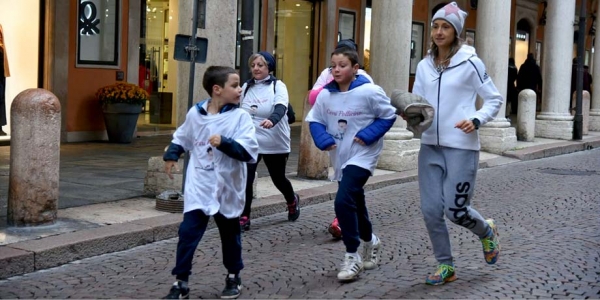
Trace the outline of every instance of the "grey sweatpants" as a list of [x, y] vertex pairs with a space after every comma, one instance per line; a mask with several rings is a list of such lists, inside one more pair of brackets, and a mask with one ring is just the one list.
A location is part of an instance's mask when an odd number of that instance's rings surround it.
[[479, 159], [479, 151], [441, 147], [422, 144], [420, 150], [418, 160], [418, 173], [421, 204], [421, 209], [432, 244], [436, 259], [439, 263], [452, 264], [452, 257], [450, 239], [444, 215], [452, 222], [468, 229], [481, 238], [486, 236], [489, 226], [478, 212], [470, 207], [470, 201], [474, 191]]

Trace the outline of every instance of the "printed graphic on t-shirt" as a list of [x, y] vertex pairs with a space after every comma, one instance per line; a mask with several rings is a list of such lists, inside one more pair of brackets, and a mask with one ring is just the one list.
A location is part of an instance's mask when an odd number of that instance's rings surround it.
[[250, 108], [249, 112], [252, 118], [253, 119], [254, 119], [258, 109], [258, 106], [255, 104], [254, 104], [250, 106]]
[[333, 137], [336, 139], [343, 140], [344, 135], [348, 126], [348, 124], [347, 120], [343, 119], [339, 119], [338, 121], [338, 125], [337, 132]]
[[199, 149], [197, 156], [196, 154], [197, 160], [197, 164], [196, 168], [204, 170], [214, 170], [214, 150], [207, 141], [195, 141], [195, 149]]

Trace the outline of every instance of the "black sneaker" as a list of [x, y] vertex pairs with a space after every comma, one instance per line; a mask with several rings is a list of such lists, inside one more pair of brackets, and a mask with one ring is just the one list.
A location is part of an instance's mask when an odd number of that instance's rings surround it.
[[223, 291], [222, 290], [221, 298], [224, 299], [234, 299], [240, 296], [242, 287], [241, 280], [239, 276], [239, 275], [232, 274], [228, 274], [226, 278], [226, 285]]
[[287, 204], [288, 208], [288, 220], [291, 221], [295, 221], [299, 218], [300, 214], [300, 208], [299, 204], [300, 198], [298, 194], [295, 194], [295, 199], [293, 203]]
[[176, 281], [171, 288], [169, 294], [163, 299], [189, 299], [189, 294], [190, 290], [187, 286], [187, 283], [183, 283], [182, 281]]

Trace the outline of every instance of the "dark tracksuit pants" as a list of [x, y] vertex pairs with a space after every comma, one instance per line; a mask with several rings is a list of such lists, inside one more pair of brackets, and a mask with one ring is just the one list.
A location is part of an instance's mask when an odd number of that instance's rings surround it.
[[[178, 233], [179, 237], [176, 256], [176, 265], [172, 271], [172, 275], [175, 275], [178, 280], [187, 281], [192, 269], [192, 262], [196, 249], [206, 230], [210, 216], [207, 216], [202, 210], [198, 209], [184, 213], [183, 221], [180, 225]], [[229, 219], [217, 212], [214, 218], [220, 234], [222, 247], [223, 263], [229, 274], [238, 274], [244, 267], [241, 255], [241, 231], [239, 223], [239, 217]]]
[[256, 163], [252, 164], [248, 163], [247, 168], [246, 198], [245, 207], [242, 216], [250, 217], [252, 201], [253, 199], [253, 184], [258, 163], [264, 158], [264, 161], [272, 181], [275, 186], [282, 194], [288, 204], [292, 203], [295, 199], [295, 194], [291, 183], [287, 178], [285, 174], [287, 161], [290, 153], [283, 153], [281, 154], [259, 154]]
[[339, 184], [334, 204], [336, 215], [342, 231], [342, 239], [346, 247], [346, 253], [356, 253], [360, 244], [360, 239], [367, 242], [371, 241], [372, 233], [372, 225], [369, 218], [365, 200], [365, 196], [363, 188], [371, 174], [369, 170], [353, 165], [347, 165], [342, 172], [342, 178]]

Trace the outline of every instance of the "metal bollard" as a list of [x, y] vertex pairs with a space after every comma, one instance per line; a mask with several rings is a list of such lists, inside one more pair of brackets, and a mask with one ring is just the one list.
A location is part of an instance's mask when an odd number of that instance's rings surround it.
[[518, 96], [518, 100], [519, 102], [518, 106], [517, 119], [517, 139], [520, 141], [533, 141], [535, 132], [536, 104], [536, 94], [533, 90], [529, 89], [525, 89], [520, 92]]
[[11, 106], [11, 145], [7, 221], [9, 226], [31, 226], [55, 223], [57, 216], [59, 189], [60, 136], [61, 128], [61, 107], [59, 101], [53, 93], [43, 89], [28, 89], [17, 95]]

